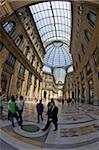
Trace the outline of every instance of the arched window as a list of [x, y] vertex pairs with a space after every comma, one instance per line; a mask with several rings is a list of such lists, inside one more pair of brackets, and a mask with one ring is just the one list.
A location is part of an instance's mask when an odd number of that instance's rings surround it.
[[25, 70], [24, 64], [23, 66], [21, 63], [19, 71], [19, 75], [24, 76]]
[[3, 49], [4, 45], [0, 40], [0, 51]]
[[19, 46], [21, 42], [23, 39], [23, 35], [18, 35], [20, 36], [17, 36], [14, 42], [15, 42], [16, 46]]
[[89, 30], [85, 30], [85, 36], [89, 42], [91, 40], [92, 34]]
[[10, 52], [7, 58], [6, 63], [12, 67], [13, 69], [15, 64], [16, 59], [14, 55], [11, 53]]
[[14, 29], [16, 25], [15, 22], [9, 21], [3, 24], [3, 26], [4, 30], [8, 33], [9, 33]]
[[88, 20], [94, 25], [96, 22], [96, 14], [90, 11], [87, 15]]

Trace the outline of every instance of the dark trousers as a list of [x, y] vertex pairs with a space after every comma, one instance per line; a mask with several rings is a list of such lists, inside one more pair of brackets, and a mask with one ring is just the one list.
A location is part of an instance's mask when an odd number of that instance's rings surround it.
[[8, 118], [12, 123], [13, 128], [14, 126], [14, 119], [15, 117], [19, 126], [18, 116], [17, 113], [13, 113], [9, 111], [9, 116], [8, 117], [10, 118]]
[[38, 124], [40, 121], [40, 117], [43, 122], [43, 120], [42, 113], [38, 113]]
[[43, 130], [46, 131], [49, 127], [52, 121], [50, 121], [48, 120]]
[[49, 127], [52, 121], [54, 125], [55, 126], [55, 130], [59, 129], [58, 128], [58, 126], [57, 121], [52, 120], [51, 122], [48, 118], [48, 120], [47, 123], [44, 128], [43, 130], [46, 131]]
[[55, 130], [59, 129], [58, 128], [57, 120], [54, 121], [53, 119], [53, 123], [55, 127]]
[[23, 110], [18, 110], [19, 118], [19, 123], [21, 126], [23, 122], [22, 118], [22, 114]]

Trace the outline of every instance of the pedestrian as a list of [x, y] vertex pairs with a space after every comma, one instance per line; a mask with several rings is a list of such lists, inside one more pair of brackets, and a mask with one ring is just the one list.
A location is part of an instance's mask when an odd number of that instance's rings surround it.
[[17, 109], [14, 96], [11, 96], [11, 98], [8, 103], [8, 119], [12, 122], [12, 126], [15, 127], [14, 123], [14, 119], [15, 117], [19, 126], [18, 116], [17, 113]]
[[17, 103], [17, 107], [19, 116], [19, 124], [22, 126], [23, 121], [22, 116], [24, 105], [24, 101], [23, 96], [20, 96], [20, 97]]
[[44, 108], [43, 103], [42, 105], [42, 100], [40, 100], [40, 101], [36, 106], [37, 112], [38, 124], [40, 121], [40, 116], [42, 121], [43, 121], [43, 116], [42, 116]]
[[64, 99], [62, 97], [62, 107], [64, 104]]
[[58, 107], [56, 106], [54, 100], [53, 102], [53, 98], [49, 104], [48, 113], [48, 118], [47, 123], [44, 128], [43, 130], [42, 128], [42, 131], [46, 131], [49, 127], [52, 121], [55, 127], [54, 131], [56, 131], [58, 128], [58, 123], [57, 125], [58, 118], [57, 117], [58, 111]]

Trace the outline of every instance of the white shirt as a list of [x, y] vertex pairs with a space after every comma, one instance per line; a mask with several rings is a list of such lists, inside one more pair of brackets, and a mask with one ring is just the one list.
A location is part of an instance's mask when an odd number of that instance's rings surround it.
[[23, 100], [19, 100], [17, 103], [17, 106], [19, 110], [22, 110], [24, 106], [24, 101]]

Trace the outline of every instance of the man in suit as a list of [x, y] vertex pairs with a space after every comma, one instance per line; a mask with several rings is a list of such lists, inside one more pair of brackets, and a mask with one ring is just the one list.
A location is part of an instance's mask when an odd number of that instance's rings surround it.
[[52, 100], [51, 99], [50, 105], [50, 109], [48, 111], [48, 118], [46, 126], [45, 125], [44, 129], [41, 130], [46, 131], [49, 127], [51, 123], [52, 121], [55, 127], [54, 131], [56, 131], [58, 128], [57, 120], [58, 121], [57, 115], [58, 113], [58, 107], [56, 106], [54, 101]]

